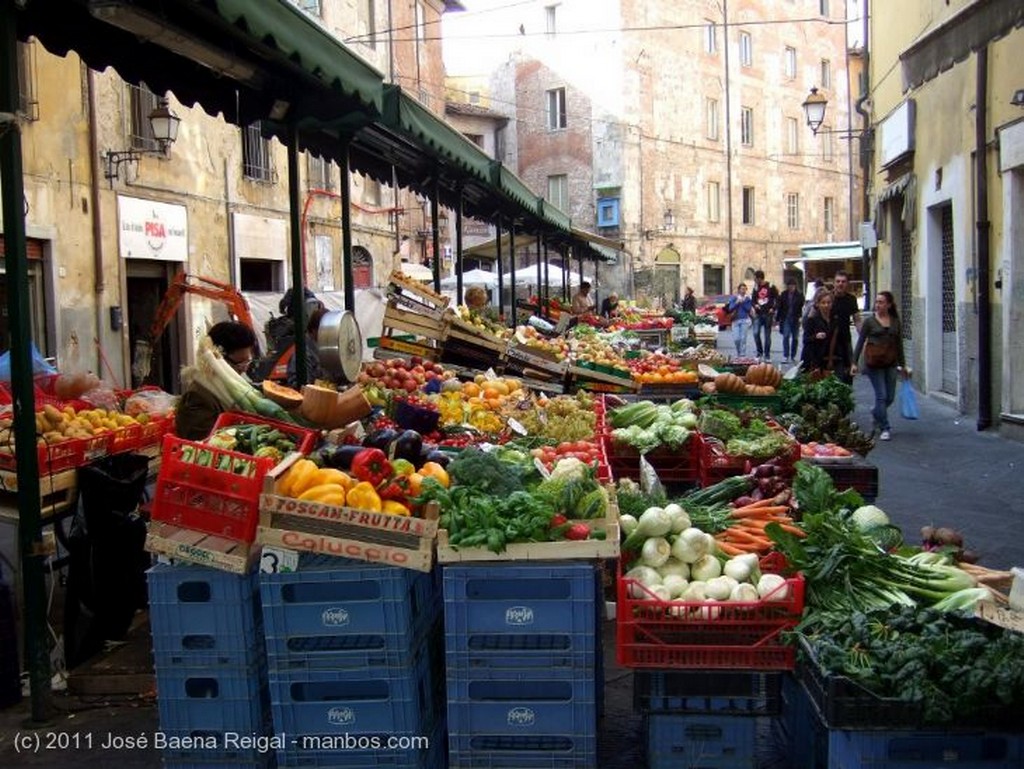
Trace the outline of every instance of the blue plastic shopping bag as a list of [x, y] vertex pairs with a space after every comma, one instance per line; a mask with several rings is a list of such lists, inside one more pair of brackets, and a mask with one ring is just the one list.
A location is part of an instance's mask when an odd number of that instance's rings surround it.
[[901, 415], [906, 419], [911, 420], [917, 420], [920, 415], [915, 391], [909, 379], [903, 379], [900, 383], [898, 393], [900, 404]]
[[[57, 370], [47, 362], [37, 348], [33, 341], [31, 344], [31, 354], [33, 369], [33, 376], [57, 374]], [[11, 380], [10, 361], [10, 354], [9, 351], [0, 355], [0, 381], [8, 382]]]

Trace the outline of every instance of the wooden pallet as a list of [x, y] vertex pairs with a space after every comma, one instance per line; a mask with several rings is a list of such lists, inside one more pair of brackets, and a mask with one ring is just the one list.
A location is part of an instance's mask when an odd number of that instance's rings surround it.
[[149, 552], [185, 562], [209, 567], [223, 571], [241, 574], [249, 572], [258, 557], [260, 549], [258, 546], [179, 527], [160, 522], [150, 522], [144, 548]]
[[448, 326], [445, 320], [411, 312], [399, 307], [397, 303], [389, 301], [384, 314], [383, 325], [386, 332], [388, 329], [401, 331], [436, 341], [442, 341], [446, 338]]
[[439, 529], [437, 533], [437, 559], [439, 563], [459, 563], [468, 562], [603, 559], [618, 558], [620, 551], [619, 513], [613, 489], [609, 487], [610, 500], [607, 513], [604, 519], [583, 521], [592, 528], [605, 531], [605, 540], [599, 540], [513, 543], [506, 546], [506, 550], [497, 554], [483, 547], [469, 547], [457, 548], [449, 545], [447, 529]]
[[264, 492], [260, 499], [260, 525], [257, 530], [257, 543], [288, 549], [345, 557], [373, 563], [380, 563], [421, 571], [431, 571], [434, 561], [434, 543], [438, 528], [436, 507], [427, 513], [433, 517], [424, 518], [378, 513], [299, 500]]
[[554, 355], [513, 342], [509, 344], [506, 355], [509, 361], [515, 361], [522, 367], [544, 372], [556, 377], [563, 377], [568, 367], [568, 360], [560, 360]]

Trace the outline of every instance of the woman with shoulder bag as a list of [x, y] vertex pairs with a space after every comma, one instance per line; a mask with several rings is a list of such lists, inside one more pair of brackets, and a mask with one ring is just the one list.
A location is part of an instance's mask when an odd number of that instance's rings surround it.
[[817, 291], [813, 300], [813, 307], [803, 323], [803, 347], [801, 360], [803, 369], [814, 379], [822, 379], [830, 375], [841, 366], [845, 366], [847, 362], [844, 358], [842, 346], [837, 344], [837, 330], [832, 317], [833, 295], [830, 290], [822, 288]]
[[891, 427], [888, 417], [888, 407], [893, 403], [896, 394], [898, 375], [908, 377], [910, 373], [905, 366], [901, 327], [892, 293], [888, 291], [881, 291], [876, 297], [873, 315], [864, 320], [853, 356], [852, 374], [858, 373], [857, 362], [864, 356], [864, 372], [871, 382], [875, 396], [875, 403], [872, 412], [875, 430], [883, 442], [891, 439]]

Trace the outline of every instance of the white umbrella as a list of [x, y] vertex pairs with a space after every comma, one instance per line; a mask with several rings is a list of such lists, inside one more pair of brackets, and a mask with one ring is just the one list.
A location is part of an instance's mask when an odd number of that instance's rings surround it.
[[[537, 266], [533, 265], [514, 271], [516, 284], [537, 285]], [[562, 268], [556, 265], [548, 265], [547, 270], [547, 286], [562, 286]], [[567, 274], [569, 285], [579, 285], [580, 277], [578, 273], [570, 270]], [[507, 273], [502, 277], [506, 285], [512, 281], [512, 273]], [[541, 270], [542, 278], [545, 272], [542, 265]]]
[[[463, 273], [463, 286], [474, 286], [495, 287], [498, 283], [498, 278], [497, 273], [480, 269], [474, 269]], [[457, 288], [457, 277], [453, 275], [442, 279], [441, 284], [442, 288]]]

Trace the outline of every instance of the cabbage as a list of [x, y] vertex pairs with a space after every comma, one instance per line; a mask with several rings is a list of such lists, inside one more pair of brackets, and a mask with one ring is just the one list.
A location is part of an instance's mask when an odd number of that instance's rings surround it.
[[851, 516], [851, 520], [860, 531], [864, 531], [881, 526], [886, 526], [890, 525], [890, 520], [886, 514], [881, 509], [874, 505], [865, 505], [856, 509]]

